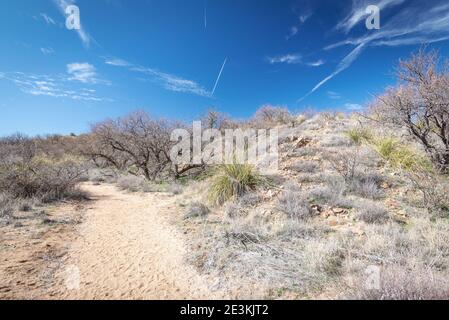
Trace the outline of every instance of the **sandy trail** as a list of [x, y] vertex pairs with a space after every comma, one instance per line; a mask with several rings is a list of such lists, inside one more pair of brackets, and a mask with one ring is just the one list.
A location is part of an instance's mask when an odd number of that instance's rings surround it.
[[[118, 191], [114, 186], [106, 185], [94, 186], [85, 184], [84, 189], [92, 194], [94, 201], [86, 213], [85, 221], [80, 227], [80, 235], [71, 248], [57, 277], [59, 285], [52, 294], [53, 298], [76, 299], [205, 299], [216, 298], [217, 294], [211, 293], [210, 286], [192, 267], [186, 264], [183, 257], [186, 252], [182, 234], [168, 222], [170, 212], [173, 216], [175, 209], [173, 197], [161, 194], [129, 194]], [[77, 273], [79, 269], [79, 289], [77, 289]]]

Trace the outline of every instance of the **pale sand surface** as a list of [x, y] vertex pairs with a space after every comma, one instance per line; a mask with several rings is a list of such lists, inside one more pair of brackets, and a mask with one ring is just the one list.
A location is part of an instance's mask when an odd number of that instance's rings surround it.
[[[70, 248], [64, 260], [64, 265], [56, 275], [56, 287], [51, 293], [53, 298], [74, 299], [201, 299], [220, 298], [219, 294], [211, 292], [210, 288], [213, 284], [208, 282], [183, 260], [186, 250], [183, 239], [184, 235], [168, 222], [175, 209], [173, 197], [162, 194], [129, 194], [118, 191], [116, 187], [109, 185], [92, 186], [87, 184], [82, 187], [92, 194], [94, 201], [85, 214], [84, 221], [79, 227], [79, 235]], [[76, 273], [79, 268], [79, 289], [76, 289]], [[72, 290], [66, 289], [68, 283]]]

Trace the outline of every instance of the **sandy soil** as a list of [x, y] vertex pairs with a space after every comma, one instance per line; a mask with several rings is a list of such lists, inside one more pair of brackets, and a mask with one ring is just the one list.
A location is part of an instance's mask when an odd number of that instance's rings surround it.
[[[189, 265], [184, 260], [186, 250], [183, 234], [168, 221], [175, 211], [174, 198], [163, 194], [130, 194], [119, 191], [114, 186], [106, 185], [95, 186], [87, 184], [82, 187], [91, 193], [93, 200], [85, 210], [83, 221], [77, 228], [78, 234], [72, 241], [70, 246], [59, 262], [51, 286], [47, 286], [29, 298], [74, 299], [202, 299], [219, 298], [220, 294], [210, 289], [213, 285], [203, 278]], [[15, 294], [14, 298], [25, 298]], [[11, 272], [10, 277], [15, 275]]]

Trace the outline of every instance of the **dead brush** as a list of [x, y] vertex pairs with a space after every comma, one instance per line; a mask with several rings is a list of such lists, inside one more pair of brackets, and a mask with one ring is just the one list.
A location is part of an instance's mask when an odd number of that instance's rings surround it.
[[293, 183], [289, 183], [284, 186], [284, 190], [279, 197], [277, 203], [277, 209], [286, 214], [288, 217], [302, 220], [312, 218], [313, 214], [312, 210], [307, 201], [303, 199], [303, 196], [299, 186]]

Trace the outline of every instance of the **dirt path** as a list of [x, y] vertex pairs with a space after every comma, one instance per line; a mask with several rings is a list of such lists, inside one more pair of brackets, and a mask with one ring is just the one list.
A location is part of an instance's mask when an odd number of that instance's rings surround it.
[[80, 227], [80, 235], [71, 247], [57, 278], [57, 287], [52, 293], [52, 298], [77, 299], [197, 299], [218, 297], [216, 293], [211, 293], [210, 286], [194, 269], [184, 262], [185, 247], [182, 234], [168, 222], [169, 214], [173, 214], [175, 209], [173, 198], [167, 195], [155, 194], [129, 194], [118, 191], [114, 186], [106, 185], [96, 186], [86, 184], [83, 188], [90, 192], [95, 200], [87, 211], [84, 222]]

